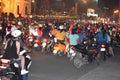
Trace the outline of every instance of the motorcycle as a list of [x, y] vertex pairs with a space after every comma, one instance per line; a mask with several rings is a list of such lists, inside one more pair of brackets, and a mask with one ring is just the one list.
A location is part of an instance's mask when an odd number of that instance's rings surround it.
[[54, 43], [53, 39], [49, 38], [50, 39], [43, 38], [42, 43], [41, 47], [42, 46], [41, 52], [42, 52], [45, 53], [43, 52], [48, 53], [52, 53]]
[[0, 80], [22, 80], [22, 77], [20, 72], [21, 72], [20, 66], [17, 60], [13, 59], [12, 60], [8, 59], [0, 59]]
[[69, 59], [70, 57], [70, 61], [73, 61], [73, 65], [77, 68], [81, 68], [80, 67], [86, 64], [88, 64], [94, 61], [95, 59], [96, 61], [97, 50], [96, 45], [97, 44], [93, 43], [92, 44], [88, 46], [88, 42], [86, 40], [82, 43], [85, 43], [83, 45], [79, 45], [79, 47], [75, 48], [77, 47], [69, 46], [70, 47], [66, 46], [68, 47], [67, 50], [67, 55]]
[[28, 37], [29, 46], [31, 47], [33, 45], [34, 37], [32, 34], [29, 34]]
[[[4, 59], [3, 60], [2, 55], [1, 53], [0, 62], [0, 80], [5, 80], [3, 79], [8, 80], [27, 80], [28, 76], [28, 73], [23, 75], [21, 75], [21, 67], [20, 60], [12, 59]], [[20, 54], [18, 55], [21, 55], [25, 57], [25, 69], [29, 71], [32, 61], [31, 62], [31, 57], [28, 55], [26, 50], [21, 50]]]
[[67, 57], [71, 59], [69, 60], [72, 61], [74, 66], [77, 68], [79, 68], [85, 64], [87, 64], [87, 60], [85, 56], [83, 57], [82, 53], [76, 50], [75, 47], [71, 46], [70, 45], [68, 49], [67, 47]]
[[53, 54], [56, 55], [60, 56], [65, 55], [66, 55], [65, 51], [66, 49], [66, 45], [61, 43], [55, 43], [55, 45], [53, 47]]
[[103, 44], [100, 44], [100, 47], [101, 57], [103, 60], [104, 62], [106, 60], [107, 52], [106, 48], [107, 48], [105, 43], [101, 43]]
[[35, 38], [33, 44], [33, 48], [36, 50], [40, 50], [41, 49], [41, 45], [42, 43], [40, 39], [39, 38]]
[[42, 46], [41, 52], [45, 52], [45, 50], [48, 50], [46, 48], [48, 41], [47, 39], [43, 38], [42, 43], [41, 47]]

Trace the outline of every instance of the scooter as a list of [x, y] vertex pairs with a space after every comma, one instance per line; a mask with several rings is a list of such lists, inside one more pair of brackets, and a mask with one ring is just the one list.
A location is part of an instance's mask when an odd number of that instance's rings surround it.
[[65, 51], [66, 47], [66, 45], [61, 43], [55, 43], [54, 47], [53, 48], [53, 54], [57, 56], [58, 55], [59, 56], [66, 55]]
[[106, 60], [107, 52], [107, 48], [105, 43], [101, 43], [100, 46], [101, 57], [103, 60], [104, 62]]
[[33, 48], [38, 51], [39, 50], [41, 49], [41, 45], [42, 43], [40, 39], [39, 38], [35, 38], [33, 44]]
[[[1, 54], [0, 61], [0, 80], [5, 80], [3, 79], [8, 80], [27, 80], [28, 76], [28, 73], [23, 75], [21, 75], [21, 68], [20, 61], [15, 59], [3, 59]], [[28, 55], [26, 50], [21, 50], [20, 54], [18, 55], [21, 55], [25, 57], [25, 69], [29, 71], [32, 61], [30, 56]]]
[[20, 72], [21, 72], [21, 69], [19, 64], [17, 60], [13, 59], [9, 60], [11, 59], [0, 59], [0, 80], [23, 80]]

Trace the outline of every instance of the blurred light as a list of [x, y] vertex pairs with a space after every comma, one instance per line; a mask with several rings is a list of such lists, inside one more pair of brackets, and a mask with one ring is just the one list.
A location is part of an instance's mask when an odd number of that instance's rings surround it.
[[32, 0], [32, 3], [36, 2], [34, 1], [36, 0]]
[[115, 10], [114, 13], [118, 13], [119, 11], [120, 10]]

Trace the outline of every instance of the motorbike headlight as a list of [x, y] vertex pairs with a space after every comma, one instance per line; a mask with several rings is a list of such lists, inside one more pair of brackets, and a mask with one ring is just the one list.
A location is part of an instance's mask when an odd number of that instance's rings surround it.
[[33, 39], [29, 39], [30, 42], [33, 42]]
[[84, 41], [84, 44], [87, 44], [87, 41]]
[[57, 54], [57, 50], [53, 50], [53, 53], [54, 55]]
[[94, 41], [96, 41], [96, 38], [94, 38]]
[[72, 53], [71, 56], [75, 56], [76, 54], [77, 53]]
[[0, 30], [2, 30], [2, 27], [0, 27]]
[[42, 45], [44, 48], [46, 46], [46, 42], [43, 42]]
[[34, 44], [34, 47], [38, 47], [38, 44]]

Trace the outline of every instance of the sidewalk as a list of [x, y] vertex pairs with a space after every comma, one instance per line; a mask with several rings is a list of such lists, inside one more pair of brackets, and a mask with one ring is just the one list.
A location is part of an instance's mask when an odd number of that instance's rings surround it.
[[115, 58], [112, 58], [112, 57], [108, 60], [102, 65], [101, 65], [97, 68], [89, 72], [78, 79], [79, 80], [120, 80], [120, 55], [116, 55]]

